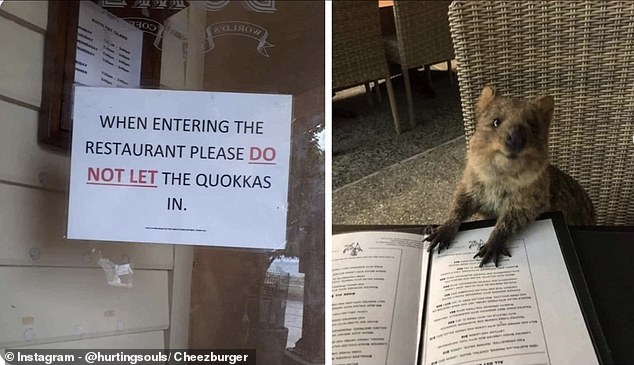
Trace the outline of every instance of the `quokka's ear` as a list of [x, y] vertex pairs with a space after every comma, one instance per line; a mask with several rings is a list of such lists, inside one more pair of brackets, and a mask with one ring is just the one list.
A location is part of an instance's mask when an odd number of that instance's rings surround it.
[[494, 87], [487, 85], [483, 89], [477, 102], [476, 107], [476, 116], [479, 116], [494, 99], [496, 95], [496, 91]]
[[549, 125], [552, 119], [554, 110], [554, 98], [551, 96], [537, 96], [533, 101], [534, 105], [536, 105], [538, 111], [540, 116], [541, 120]]

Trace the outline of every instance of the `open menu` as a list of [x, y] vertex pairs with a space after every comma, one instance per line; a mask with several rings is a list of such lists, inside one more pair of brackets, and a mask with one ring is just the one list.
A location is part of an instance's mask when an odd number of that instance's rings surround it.
[[557, 365], [606, 364], [606, 348], [566, 228], [560, 215], [554, 215], [533, 223], [508, 243], [512, 257], [503, 257], [496, 268], [492, 263], [479, 268], [480, 261], [472, 257], [485, 242], [494, 227], [466, 224], [446, 251], [429, 253], [422, 234], [381, 231], [366, 231], [333, 235], [332, 250], [332, 360], [334, 365], [353, 364], [498, 365]]

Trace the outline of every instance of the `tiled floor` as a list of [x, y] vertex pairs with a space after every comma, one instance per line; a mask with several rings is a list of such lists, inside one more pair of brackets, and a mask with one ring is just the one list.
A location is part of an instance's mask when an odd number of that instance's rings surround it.
[[[450, 83], [445, 72], [433, 72], [433, 83], [436, 98], [426, 98], [419, 92], [414, 94], [417, 127], [396, 136], [394, 130], [386, 95], [383, 89], [383, 103], [370, 107], [363, 92], [363, 87], [350, 89], [337, 94], [333, 99], [333, 107], [356, 113], [356, 118], [333, 117], [333, 203], [332, 208], [333, 224], [420, 224], [441, 223], [450, 201], [455, 185], [459, 178], [463, 167], [465, 150], [459, 94], [456, 82]], [[398, 78], [393, 80], [403, 125], [408, 125], [405, 98], [402, 81]]]
[[430, 224], [442, 222], [448, 209], [455, 186], [461, 176], [465, 152], [464, 137], [458, 138], [384, 169], [355, 182], [333, 191], [333, 224]]

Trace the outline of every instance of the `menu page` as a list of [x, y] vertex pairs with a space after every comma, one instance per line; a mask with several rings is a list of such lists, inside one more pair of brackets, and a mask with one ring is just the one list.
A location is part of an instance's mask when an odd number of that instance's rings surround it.
[[492, 263], [479, 268], [479, 260], [472, 258], [492, 231], [492, 227], [460, 232], [448, 250], [433, 255], [430, 273], [425, 333], [423, 339], [422, 356], [423, 364], [438, 365], [465, 364], [478, 365], [599, 364], [560, 250], [558, 241], [551, 220], [542, 220], [534, 223], [508, 244], [512, 257], [504, 257], [496, 268]]
[[415, 364], [417, 359], [423, 309], [423, 300], [429, 256], [423, 242], [423, 236], [413, 234], [392, 232], [359, 232], [332, 236], [332, 364], [337, 365], [354, 365]]
[[90, 1], [82, 1], [80, 4], [77, 34], [77, 43], [75, 67], [75, 82], [82, 85], [91, 86], [103, 86], [136, 88], [140, 86], [141, 57], [143, 37], [142, 31]]

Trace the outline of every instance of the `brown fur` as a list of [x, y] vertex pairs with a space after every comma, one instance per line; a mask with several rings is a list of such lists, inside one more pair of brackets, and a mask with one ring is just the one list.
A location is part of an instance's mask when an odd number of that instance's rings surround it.
[[448, 219], [427, 238], [431, 243], [430, 250], [437, 246], [439, 250], [448, 247], [455, 235], [461, 222], [476, 213], [498, 220], [487, 242], [474, 257], [482, 257], [481, 266], [491, 260], [497, 265], [500, 254], [510, 255], [505, 245], [512, 236], [542, 213], [550, 211], [562, 211], [567, 224], [576, 225], [591, 225], [596, 221], [592, 203], [582, 187], [571, 177], [548, 162], [548, 130], [553, 115], [554, 101], [552, 97], [542, 96], [531, 99], [510, 98], [496, 95], [495, 89], [487, 86], [483, 90], [476, 106], [476, 130], [470, 141], [470, 148], [464, 173], [455, 193], [453, 205]]

